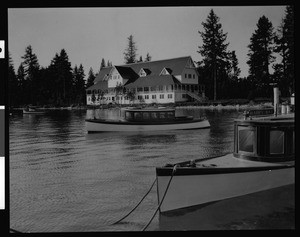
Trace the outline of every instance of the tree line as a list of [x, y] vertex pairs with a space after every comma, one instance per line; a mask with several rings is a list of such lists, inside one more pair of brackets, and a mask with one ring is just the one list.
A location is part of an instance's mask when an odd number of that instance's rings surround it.
[[[294, 6], [287, 6], [280, 26], [276, 31], [267, 17], [263, 16], [258, 19], [255, 32], [251, 35], [248, 53], [249, 76], [243, 78], [239, 77], [241, 72], [235, 50], [228, 51], [227, 33], [223, 32], [219, 17], [211, 10], [205, 22], [202, 22], [203, 31], [197, 31], [203, 41], [197, 52], [201, 55], [202, 60], [195, 62], [199, 73], [200, 83], [205, 85], [205, 92], [207, 97], [212, 100], [225, 99], [272, 97], [272, 88], [270, 84], [277, 83], [283, 96], [289, 96], [295, 91], [294, 76]], [[8, 66], [9, 106], [19, 106], [31, 104], [36, 105], [69, 106], [73, 104], [80, 105], [86, 105], [86, 89], [94, 84], [94, 80], [99, 72], [95, 73], [91, 67], [85, 80], [84, 68], [81, 64], [72, 68], [66, 50], [62, 49], [60, 53], [56, 53], [49, 66], [45, 67], [40, 67], [37, 57], [33, 52], [31, 45], [26, 47], [22, 62], [16, 72], [10, 54]], [[124, 64], [151, 61], [152, 57], [148, 52], [144, 60], [141, 55], [138, 60], [137, 47], [132, 35], [127, 38], [128, 43], [124, 53]], [[112, 66], [112, 62], [101, 59], [99, 71], [104, 67]], [[279, 60], [275, 61], [275, 54], [279, 55]], [[273, 73], [269, 72], [272, 66]]]
[[[210, 99], [246, 98], [251, 99], [259, 97], [272, 97], [272, 84], [276, 83], [279, 86], [282, 96], [286, 97], [291, 95], [295, 91], [294, 76], [294, 10], [293, 6], [287, 6], [285, 10], [285, 15], [277, 31], [275, 31], [273, 25], [266, 16], [260, 17], [256, 26], [255, 32], [252, 34], [248, 48], [248, 58], [249, 74], [246, 78], [241, 78], [235, 51], [228, 51], [227, 33], [223, 32], [222, 25], [219, 18], [212, 9], [209, 14], [206, 21], [202, 23], [204, 30], [199, 32], [203, 44], [199, 48], [198, 53], [202, 56], [202, 60], [197, 62], [199, 75], [206, 87], [206, 96]], [[279, 59], [275, 62], [275, 54], [279, 55]], [[269, 72], [271, 67], [273, 68], [273, 73]]]

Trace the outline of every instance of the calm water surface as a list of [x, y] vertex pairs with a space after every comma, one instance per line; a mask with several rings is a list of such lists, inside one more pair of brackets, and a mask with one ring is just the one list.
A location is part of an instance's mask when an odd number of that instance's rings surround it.
[[[148, 190], [155, 179], [155, 167], [170, 163], [224, 154], [233, 151], [233, 119], [241, 115], [242, 111], [232, 110], [179, 109], [176, 113], [196, 116], [206, 116], [211, 124], [211, 129], [181, 131], [153, 132], [134, 134], [109, 133], [87, 134], [84, 119], [95, 115], [103, 117], [116, 118], [120, 117], [120, 111], [116, 109], [106, 110], [88, 111], [53, 110], [44, 115], [32, 115], [16, 113], [10, 116], [9, 132], [10, 148], [10, 227], [23, 232], [56, 232], [97, 231], [140, 231], [149, 222], [157, 207], [156, 185], [145, 200], [132, 214], [119, 224], [115, 225], [111, 224], [125, 215], [132, 209]], [[193, 224], [193, 220], [202, 218], [207, 220], [213, 214], [208, 214], [209, 210], [202, 208], [202, 214], [196, 209], [176, 213], [170, 216], [156, 215], [147, 230], [205, 229], [215, 229], [213, 225], [203, 222], [203, 225]], [[181, 226], [177, 223], [191, 223], [191, 226]]]

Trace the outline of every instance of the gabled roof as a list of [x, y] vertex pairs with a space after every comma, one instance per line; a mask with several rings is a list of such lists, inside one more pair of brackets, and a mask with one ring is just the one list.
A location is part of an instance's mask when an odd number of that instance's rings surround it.
[[138, 78], [138, 79], [131, 83], [126, 83], [125, 86], [127, 88], [131, 88], [149, 86], [169, 85], [179, 84], [180, 83], [174, 76], [170, 75], [160, 75], [162, 76], [154, 75], [149, 75], [147, 76]]
[[108, 89], [108, 81], [104, 80], [106, 81], [101, 81], [95, 82], [97, 83], [86, 89], [87, 90], [100, 90], [98, 89], [104, 90]]
[[105, 76], [109, 74], [113, 67], [104, 67], [106, 68], [102, 68], [99, 73], [96, 77], [94, 81], [94, 83], [99, 82], [97, 81], [101, 81], [103, 80]]
[[122, 77], [122, 78], [127, 79], [135, 79], [139, 77], [137, 73], [135, 73], [135, 72], [132, 68], [128, 67], [119, 66], [115, 66], [116, 69]]
[[172, 75], [180, 75], [184, 69], [188, 62], [190, 58], [191, 59], [190, 55], [185, 57], [175, 58], [171, 59], [154, 61], [136, 63], [123, 65], [121, 66], [126, 67], [130, 67], [138, 74], [141, 69], [142, 68], [146, 68], [151, 71], [151, 75], [159, 75], [163, 69], [163, 68], [167, 68], [171, 70], [172, 71]]
[[[169, 68], [163, 68], [163, 69], [160, 74], [161, 75], [165, 75], [170, 74], [171, 75], [172, 74], [172, 70]], [[166, 73], [168, 74], [163, 74], [164, 71], [168, 72]]]

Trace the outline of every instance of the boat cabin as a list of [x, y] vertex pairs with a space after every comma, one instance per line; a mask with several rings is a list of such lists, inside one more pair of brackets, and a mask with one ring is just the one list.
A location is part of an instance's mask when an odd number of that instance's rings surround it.
[[152, 108], [143, 109], [136, 108], [134, 109], [129, 109], [125, 110], [125, 120], [130, 121], [167, 121], [174, 120], [175, 118], [175, 109], [161, 108], [156, 109], [158, 108], [150, 109]]
[[295, 150], [294, 114], [287, 114], [280, 116], [272, 116], [253, 118], [246, 117], [243, 119], [238, 119], [234, 121], [234, 156], [251, 160], [270, 162], [282, 162], [294, 160]]

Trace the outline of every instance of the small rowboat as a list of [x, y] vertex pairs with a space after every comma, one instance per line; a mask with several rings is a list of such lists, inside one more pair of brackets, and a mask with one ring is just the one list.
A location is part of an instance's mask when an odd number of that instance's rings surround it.
[[179, 130], [194, 129], [209, 128], [211, 123], [205, 118], [194, 118], [191, 116], [175, 116], [175, 109], [167, 108], [129, 108], [125, 110], [125, 118], [121, 120], [94, 119], [86, 119], [86, 128], [88, 133], [97, 132], [129, 132], [152, 131]]
[[161, 213], [192, 206], [199, 205], [222, 200], [292, 184], [295, 182], [295, 145], [294, 114], [288, 114], [268, 116], [261, 116], [261, 112], [254, 112], [253, 115], [260, 115], [252, 117], [251, 113], [245, 113], [245, 118], [234, 120], [234, 153], [217, 157], [183, 162], [175, 164], [168, 164], [162, 167], [156, 167], [157, 187], [157, 193]]
[[46, 112], [41, 110], [40, 110], [34, 107], [28, 107], [30, 108], [23, 109], [23, 114], [43, 114]]

